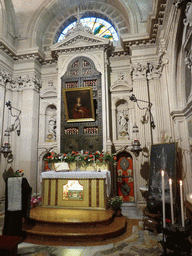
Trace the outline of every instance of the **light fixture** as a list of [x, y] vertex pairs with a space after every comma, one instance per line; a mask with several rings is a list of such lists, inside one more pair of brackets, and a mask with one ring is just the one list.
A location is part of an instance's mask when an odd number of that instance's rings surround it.
[[[9, 140], [11, 132], [17, 130], [17, 135], [20, 136], [20, 132], [21, 128], [20, 121], [19, 117], [21, 113], [21, 111], [13, 107], [12, 106], [10, 101], [9, 101], [5, 104], [8, 108], [8, 112], [7, 125], [7, 129], [5, 130], [4, 137], [5, 138], [7, 137], [6, 141], [2, 145], [0, 151], [4, 156], [6, 159], [12, 152]], [[15, 118], [15, 120], [13, 124], [9, 127], [10, 115]], [[20, 113], [14, 115], [12, 111], [13, 109]]]
[[4, 145], [3, 144], [0, 151], [4, 156], [6, 159], [8, 156], [8, 154], [12, 153], [12, 150], [9, 148], [11, 148], [9, 143], [7, 142], [5, 142]]
[[139, 135], [139, 130], [137, 125], [135, 124], [133, 127], [133, 132], [132, 130], [133, 134], [133, 140], [132, 144], [131, 153], [132, 151], [137, 158], [142, 150], [141, 146], [140, 148], [141, 145], [139, 140], [139, 136], [138, 133]]

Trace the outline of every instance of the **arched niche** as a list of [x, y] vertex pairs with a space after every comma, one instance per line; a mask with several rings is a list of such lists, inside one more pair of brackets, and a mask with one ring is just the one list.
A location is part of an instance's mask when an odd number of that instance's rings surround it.
[[116, 123], [117, 131], [116, 129], [117, 135], [117, 139], [130, 139], [130, 133], [129, 116], [129, 108], [127, 100], [123, 99], [121, 99], [116, 102]]
[[132, 155], [128, 152], [124, 150], [122, 151], [121, 151], [116, 154], [117, 160], [117, 167], [116, 171], [117, 181], [117, 195], [123, 197], [123, 201], [126, 202], [135, 203], [135, 192], [134, 179], [133, 164], [133, 160]]
[[57, 109], [55, 105], [53, 104], [51, 104], [47, 106], [45, 113], [45, 141], [52, 142], [56, 141], [57, 137], [56, 131], [57, 125]]
[[[78, 56], [72, 60], [68, 65], [65, 73], [61, 78], [61, 138], [60, 143], [61, 152], [65, 152], [75, 150], [75, 151], [84, 150], [88, 150], [91, 152], [98, 150], [102, 150], [103, 146], [102, 121], [102, 105], [101, 82], [101, 73], [95, 68], [95, 64], [90, 58], [83, 56]], [[91, 88], [93, 98], [93, 102], [94, 114], [95, 118], [92, 120], [86, 120], [81, 119], [80, 121], [71, 119], [70, 122], [67, 118], [67, 110], [66, 106], [67, 102], [67, 98], [64, 99], [64, 94], [65, 90], [71, 90], [75, 96], [76, 90], [85, 88]], [[73, 103], [76, 104], [76, 101]]]

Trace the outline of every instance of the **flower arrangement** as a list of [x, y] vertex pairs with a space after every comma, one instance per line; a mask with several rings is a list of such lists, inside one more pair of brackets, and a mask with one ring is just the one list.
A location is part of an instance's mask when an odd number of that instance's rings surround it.
[[110, 204], [111, 208], [115, 210], [120, 209], [121, 205], [122, 205], [123, 201], [122, 197], [116, 196], [112, 198], [111, 198], [109, 202], [110, 202]]
[[41, 198], [40, 194], [38, 193], [33, 193], [31, 199], [31, 207], [34, 208], [34, 207], [39, 205], [40, 204], [42, 199]]
[[4, 171], [2, 177], [3, 175], [4, 182], [7, 178], [14, 177], [23, 177], [24, 175], [24, 173], [22, 169], [20, 170], [18, 170], [14, 171], [11, 166], [9, 169]]
[[115, 163], [116, 161], [116, 156], [113, 155], [115, 154], [106, 153], [98, 151], [97, 151], [93, 153], [89, 153], [88, 151], [82, 152], [84, 151], [71, 151], [73, 152], [63, 153], [59, 153], [51, 152], [50, 155], [43, 159], [49, 163], [62, 162], [72, 163], [73, 162], [82, 162], [86, 165], [91, 163], [95, 163], [97, 164], [98, 162], [107, 163]]

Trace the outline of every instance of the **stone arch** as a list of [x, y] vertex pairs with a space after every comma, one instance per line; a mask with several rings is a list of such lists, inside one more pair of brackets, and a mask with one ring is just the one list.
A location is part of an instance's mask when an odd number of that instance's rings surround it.
[[60, 78], [64, 75], [67, 70], [67, 68], [70, 64], [70, 62], [72, 62], [76, 59], [80, 57], [84, 57], [88, 59], [93, 63], [94, 63], [95, 69], [99, 72], [101, 73], [103, 69], [103, 67], [101, 65], [100, 59], [95, 57], [95, 55], [90, 52], [86, 53], [83, 53], [83, 55], [80, 51], [80, 53], [76, 53], [74, 57], [74, 55], [72, 55], [68, 58], [64, 60], [66, 61], [62, 63], [62, 65], [61, 70], [62, 70]]
[[124, 202], [135, 202], [135, 194], [134, 177], [135, 175], [133, 169], [133, 158], [130, 152], [129, 152], [124, 148], [116, 153], [117, 161], [117, 174], [116, 172], [117, 178], [117, 191], [118, 195], [123, 197]]
[[53, 142], [56, 141], [57, 137], [56, 131], [57, 127], [57, 108], [54, 104], [50, 104], [46, 107], [45, 112], [45, 141]]
[[[118, 1], [109, 0], [107, 4], [104, 0], [100, 0], [96, 2], [84, 3], [83, 5], [84, 0], [81, 0], [82, 4], [75, 0], [71, 1], [61, 2], [55, 0], [50, 3], [44, 3], [39, 10], [33, 17], [30, 24], [28, 30], [31, 35], [31, 40], [30, 44], [32, 48], [38, 45], [38, 46], [42, 48], [46, 46], [52, 45], [56, 34], [59, 29], [62, 25], [66, 19], [77, 15], [77, 9], [80, 3], [82, 5], [83, 11], [87, 12], [90, 11], [96, 11], [104, 15], [110, 19], [110, 20], [114, 20], [114, 24], [120, 37], [127, 34], [136, 32], [138, 30], [134, 26], [134, 22], [138, 22], [139, 17], [138, 12], [139, 14], [138, 7], [133, 5], [132, 1], [125, 6], [125, 5]], [[43, 45], [41, 44], [43, 40]]]
[[128, 101], [125, 99], [118, 99], [120, 100], [116, 102], [116, 119], [117, 135], [117, 139], [123, 138], [127, 138], [130, 139], [130, 131], [129, 118], [130, 120], [129, 113], [129, 108]]

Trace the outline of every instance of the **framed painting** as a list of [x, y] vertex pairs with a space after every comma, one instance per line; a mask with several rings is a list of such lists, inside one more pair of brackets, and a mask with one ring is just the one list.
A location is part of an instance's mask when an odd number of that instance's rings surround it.
[[81, 88], [77, 88], [63, 89], [64, 104], [65, 108], [66, 118], [67, 122], [82, 122], [95, 121], [93, 98], [92, 87], [83, 87]]
[[165, 200], [168, 204], [170, 201], [170, 196], [169, 179], [172, 179], [173, 187], [173, 197], [175, 200], [176, 194], [176, 183], [177, 179], [176, 166], [177, 144], [175, 142], [171, 143], [157, 144], [151, 146], [150, 166], [149, 187], [149, 196], [154, 198], [158, 200], [161, 200], [162, 194], [162, 178], [161, 173], [162, 169], [164, 172], [164, 176], [165, 196]]

